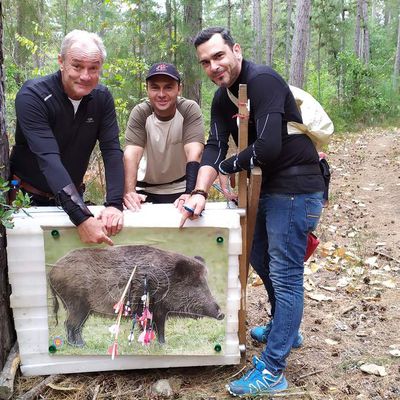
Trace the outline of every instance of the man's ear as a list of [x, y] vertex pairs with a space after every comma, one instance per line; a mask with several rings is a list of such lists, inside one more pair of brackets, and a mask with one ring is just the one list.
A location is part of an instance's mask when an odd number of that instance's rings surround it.
[[181, 82], [179, 82], [178, 85], [179, 86], [178, 90], [178, 94], [180, 97], [183, 89], [183, 83]]
[[235, 55], [237, 59], [241, 60], [242, 58], [242, 53], [241, 48], [239, 43], [235, 43], [233, 46], [232, 50]]
[[60, 67], [61, 72], [64, 68], [63, 61], [61, 55], [62, 54], [58, 54], [58, 63]]

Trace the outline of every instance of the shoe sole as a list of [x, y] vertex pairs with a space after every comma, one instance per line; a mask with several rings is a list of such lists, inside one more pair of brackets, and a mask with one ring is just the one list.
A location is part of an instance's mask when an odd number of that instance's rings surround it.
[[244, 398], [249, 397], [247, 398], [254, 397], [263, 396], [272, 395], [285, 392], [287, 389], [287, 387], [283, 389], [281, 389], [271, 390], [267, 392], [251, 393], [241, 394], [237, 394], [231, 391], [229, 385], [225, 385], [227, 390], [232, 396], [240, 398]]

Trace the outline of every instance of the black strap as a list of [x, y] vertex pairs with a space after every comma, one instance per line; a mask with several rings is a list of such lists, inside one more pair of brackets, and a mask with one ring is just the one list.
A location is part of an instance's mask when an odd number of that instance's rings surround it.
[[274, 173], [274, 177], [279, 177], [303, 175], [321, 175], [321, 170], [319, 164], [311, 164], [309, 165], [295, 165], [280, 171], [275, 174]]
[[138, 181], [137, 183], [137, 187], [143, 188], [148, 187], [153, 187], [157, 186], [168, 185], [184, 181], [186, 178], [186, 176], [185, 175], [180, 178], [170, 182], [155, 184], [148, 183], [143, 181]]

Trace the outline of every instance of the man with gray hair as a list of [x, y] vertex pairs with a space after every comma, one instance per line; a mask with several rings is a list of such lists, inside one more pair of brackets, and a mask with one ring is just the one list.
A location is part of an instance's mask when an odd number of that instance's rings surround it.
[[[17, 120], [15, 143], [10, 158], [12, 179], [17, 180], [20, 190], [30, 195], [32, 204], [38, 206], [60, 205], [65, 211], [76, 226], [81, 240], [86, 243], [102, 243], [113, 244], [110, 237], [121, 231], [123, 222], [122, 205], [124, 185], [123, 159], [119, 141], [119, 132], [113, 98], [106, 87], [98, 84], [106, 52], [102, 40], [98, 35], [86, 31], [74, 30], [65, 36], [61, 46], [61, 52], [58, 57], [59, 71], [53, 74], [27, 81], [18, 92], [15, 103]], [[107, 189], [105, 207], [96, 218], [83, 202], [84, 178], [89, 162], [90, 156], [98, 140], [104, 163]]]

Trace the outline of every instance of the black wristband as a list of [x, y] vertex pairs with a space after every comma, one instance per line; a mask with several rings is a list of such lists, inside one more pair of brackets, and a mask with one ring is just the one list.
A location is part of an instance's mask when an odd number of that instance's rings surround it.
[[192, 192], [192, 190], [194, 190], [197, 178], [198, 171], [200, 166], [200, 163], [196, 161], [191, 161], [186, 164], [186, 186], [185, 193], [188, 194]]
[[123, 205], [119, 203], [107, 202], [105, 202], [104, 205], [106, 207], [113, 207], [121, 211], [123, 211]]
[[57, 193], [55, 198], [57, 203], [60, 205], [69, 216], [70, 220], [77, 226], [89, 218], [94, 216], [93, 215], [88, 208], [84, 203], [76, 188], [74, 184], [71, 183], [63, 188]]
[[202, 195], [207, 201], [208, 195], [209, 194], [205, 191], [201, 189], [197, 189], [193, 190], [190, 194], [193, 195], [198, 195], [196, 194]]

